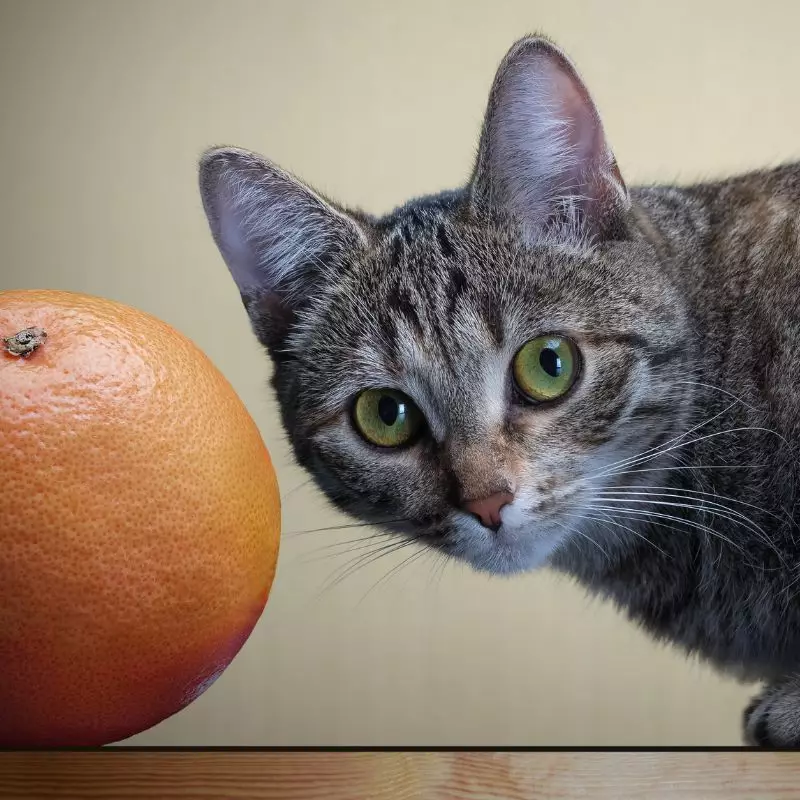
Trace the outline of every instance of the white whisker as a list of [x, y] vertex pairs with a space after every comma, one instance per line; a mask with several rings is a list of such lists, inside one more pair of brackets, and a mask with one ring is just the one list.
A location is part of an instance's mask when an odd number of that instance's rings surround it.
[[607, 552], [601, 545], [588, 535], [577, 529], [570, 529], [562, 523], [556, 522], [557, 525], [570, 533], [579, 535], [594, 545], [606, 558], [611, 558]]
[[651, 510], [637, 509], [615, 506], [598, 506], [592, 506], [592, 510], [602, 510], [618, 514], [623, 514], [640, 518], [645, 517], [653, 517], [659, 519], [667, 519], [687, 526], [706, 533], [725, 542], [742, 553], [746, 555], [746, 551], [739, 545], [728, 537], [716, 530], [693, 520], [689, 520], [681, 517]]
[[[783, 561], [783, 556], [762, 528], [745, 515], [720, 503], [710, 501], [702, 497], [698, 498], [690, 497], [676, 493], [666, 492], [601, 490], [595, 496], [603, 502], [649, 504], [660, 506], [672, 506], [709, 514], [726, 520], [734, 524], [738, 524], [755, 535]], [[677, 503], [670, 500], [691, 500], [696, 498], [700, 504]], [[699, 493], [704, 495], [715, 496], [710, 493]], [[657, 498], [668, 498], [668, 500], [662, 500]], [[637, 499], [643, 497], [649, 499]]]
[[[696, 496], [714, 498], [714, 502], [725, 501], [748, 507], [780, 521], [788, 521], [779, 515], [752, 503], [716, 493], [679, 487], [641, 485], [618, 485], [612, 488], [598, 491], [633, 491], [637, 493], [648, 492], [655, 490], [663, 490], [669, 492], [679, 492]], [[755, 526], [762, 532], [765, 532], [759, 526]]]
[[[632, 465], [640, 463], [645, 463], [672, 451], [694, 444], [721, 436], [745, 431], [754, 432], [762, 432], [772, 434], [776, 436], [789, 446], [788, 441], [781, 435], [770, 429], [758, 426], [742, 426], [712, 433], [673, 445], [665, 449], [656, 452], [651, 455], [643, 456], [635, 460]], [[609, 475], [622, 474], [619, 470], [609, 468], [604, 471], [592, 475], [593, 478], [605, 477]]]
[[711, 389], [729, 397], [746, 408], [754, 412], [758, 410], [736, 395], [729, 391], [713, 385], [711, 384], [695, 381], [681, 380], [675, 380], [674, 383], [680, 385], [688, 385]]
[[601, 516], [595, 517], [584, 514], [580, 515], [570, 512], [566, 512], [566, 516], [571, 516], [590, 521], [602, 522], [606, 524], [621, 528], [640, 538], [659, 552], [666, 557], [670, 557], [667, 553], [658, 546], [642, 533], [629, 526], [624, 525], [612, 519], [606, 514], [598, 512]]
[[650, 453], [659, 451], [671, 444], [678, 441], [709, 424], [734, 406], [731, 405], [716, 414], [703, 422], [697, 424], [690, 428], [686, 431], [659, 445], [647, 449], [637, 455], [622, 459], [607, 466], [598, 472], [590, 474], [588, 478], [598, 477], [604, 474], [608, 471], [624, 465], [630, 462], [635, 462]]
[[[767, 535], [765, 531], [751, 519], [735, 509], [731, 509], [718, 501], [725, 500], [742, 505], [766, 514], [770, 514], [757, 505], [709, 492], [679, 488], [656, 486], [623, 486], [604, 489], [600, 489], [595, 492], [596, 495], [615, 495], [625, 497], [664, 497], [688, 500], [695, 499], [699, 500], [698, 510], [703, 510], [707, 506], [724, 509], [739, 518], [751, 525], [753, 530]], [[714, 498], [709, 501], [705, 498]]]

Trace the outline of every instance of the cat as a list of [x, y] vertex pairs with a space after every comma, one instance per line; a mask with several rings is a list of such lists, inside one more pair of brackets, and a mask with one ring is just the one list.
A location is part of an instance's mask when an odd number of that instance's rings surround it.
[[545, 566], [571, 575], [595, 594], [611, 601], [648, 632], [724, 670], [766, 685], [743, 714], [744, 742], [760, 746], [800, 746], [800, 542], [798, 497], [800, 417], [800, 163], [695, 185], [626, 187], [595, 106], [571, 59], [548, 38], [532, 34], [518, 41], [502, 60], [491, 89], [474, 168], [466, 186], [408, 202], [382, 217], [336, 204], [265, 158], [239, 148], [211, 148], [200, 160], [199, 188], [212, 235], [237, 285], [255, 333], [272, 358], [274, 388], [295, 457], [334, 505], [360, 520], [494, 574], [512, 575]]

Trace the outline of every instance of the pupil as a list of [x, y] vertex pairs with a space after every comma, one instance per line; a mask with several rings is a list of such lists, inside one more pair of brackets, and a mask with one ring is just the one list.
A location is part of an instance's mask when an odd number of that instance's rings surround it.
[[558, 377], [561, 372], [561, 360], [557, 353], [553, 349], [547, 348], [542, 350], [539, 357], [540, 365], [545, 372], [552, 377]]
[[390, 426], [394, 425], [401, 411], [400, 406], [396, 400], [389, 396], [383, 395], [379, 401], [378, 406], [378, 416], [385, 425]]

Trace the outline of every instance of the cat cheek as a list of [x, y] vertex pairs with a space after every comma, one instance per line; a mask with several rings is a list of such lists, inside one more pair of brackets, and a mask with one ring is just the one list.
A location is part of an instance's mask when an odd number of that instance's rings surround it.
[[442, 470], [417, 447], [396, 450], [378, 448], [363, 441], [347, 422], [316, 430], [314, 441], [318, 458], [332, 475], [345, 486], [355, 502], [366, 503], [372, 512], [383, 514], [387, 512], [413, 520], [427, 519], [433, 516], [444, 516], [447, 510], [446, 498], [446, 480]]

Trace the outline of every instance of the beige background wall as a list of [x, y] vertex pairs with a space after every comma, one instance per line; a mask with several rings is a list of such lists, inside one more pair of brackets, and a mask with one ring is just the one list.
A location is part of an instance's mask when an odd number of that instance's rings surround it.
[[[0, 0], [0, 288], [49, 287], [103, 294], [155, 313], [194, 338], [228, 376], [254, 415], [275, 458], [284, 494], [305, 480], [289, 459], [266, 384], [269, 367], [252, 338], [232, 282], [207, 232], [195, 185], [195, 158], [210, 143], [238, 144], [263, 152], [337, 198], [380, 212], [411, 195], [455, 185], [469, 170], [488, 87], [499, 59], [518, 36], [534, 28], [548, 33], [569, 50], [594, 92], [628, 182], [706, 176], [800, 156], [799, 3], [680, 0], [657, 2], [453, 2], [122, 0]], [[343, 523], [311, 488], [303, 486], [285, 499], [285, 541], [271, 603], [248, 644], [216, 685], [182, 713], [130, 741], [143, 744], [443, 744], [618, 745], [738, 744], [738, 719], [749, 692], [649, 641], [607, 607], [586, 599], [580, 590], [545, 573], [510, 580], [489, 580], [451, 566], [439, 577], [423, 559], [367, 592], [397, 561], [372, 564], [330, 590], [320, 590], [349, 558], [326, 546], [364, 534], [357, 529], [292, 537], [289, 532]]]

